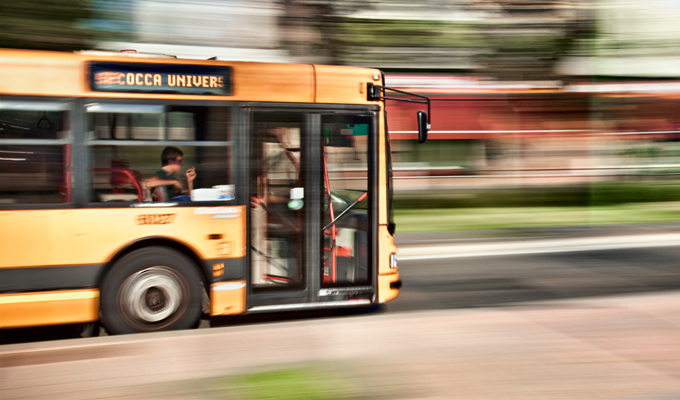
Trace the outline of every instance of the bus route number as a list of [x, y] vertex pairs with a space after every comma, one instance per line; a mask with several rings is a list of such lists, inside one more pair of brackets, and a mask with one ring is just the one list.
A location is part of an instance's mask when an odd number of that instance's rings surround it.
[[177, 214], [143, 214], [135, 217], [134, 221], [136, 225], [161, 225], [174, 223], [175, 217], [176, 219]]

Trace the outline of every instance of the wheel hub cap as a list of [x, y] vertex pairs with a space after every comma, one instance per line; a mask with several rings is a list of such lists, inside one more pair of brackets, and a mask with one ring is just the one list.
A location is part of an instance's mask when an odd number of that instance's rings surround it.
[[127, 314], [139, 320], [150, 323], [162, 321], [172, 315], [180, 306], [183, 300], [182, 287], [180, 280], [174, 271], [166, 267], [159, 266], [148, 268], [132, 275], [125, 281], [121, 288], [121, 304]]

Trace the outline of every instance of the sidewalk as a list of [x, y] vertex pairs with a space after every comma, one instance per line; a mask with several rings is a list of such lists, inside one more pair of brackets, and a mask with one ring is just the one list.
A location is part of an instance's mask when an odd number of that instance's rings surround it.
[[680, 244], [680, 223], [667, 223], [617, 224], [593, 226], [579, 226], [544, 228], [494, 230], [486, 231], [430, 232], [396, 234], [395, 240], [399, 249], [398, 260], [409, 260], [466, 257], [538, 253], [605, 250], [628, 248], [675, 246]]
[[244, 399], [252, 385], [275, 385], [270, 381], [248, 384], [234, 377], [261, 371], [288, 370], [303, 367], [312, 372], [304, 384], [320, 387], [324, 396], [305, 398], [354, 399], [483, 399], [516, 400], [585, 399], [650, 399], [667, 400], [680, 398], [680, 293], [659, 294], [528, 303], [510, 307], [449, 310], [418, 313], [389, 313], [352, 317], [218, 328], [209, 330], [83, 339], [75, 341], [33, 343], [0, 347], [0, 399]]

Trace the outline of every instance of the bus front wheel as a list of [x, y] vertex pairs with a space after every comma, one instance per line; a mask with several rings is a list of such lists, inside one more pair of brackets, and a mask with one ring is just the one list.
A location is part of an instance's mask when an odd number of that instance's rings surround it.
[[129, 253], [116, 262], [105, 278], [101, 290], [101, 315], [103, 324], [109, 334], [119, 334], [184, 329], [195, 327], [201, 314], [201, 290], [200, 279], [192, 262], [184, 255], [172, 249], [163, 247], [149, 247]]

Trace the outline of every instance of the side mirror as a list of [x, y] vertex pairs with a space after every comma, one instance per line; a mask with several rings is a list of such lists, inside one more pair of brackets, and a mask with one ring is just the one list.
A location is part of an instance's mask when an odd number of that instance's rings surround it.
[[427, 140], [428, 130], [429, 128], [427, 120], [428, 120], [427, 114], [423, 111], [417, 111], [418, 137], [418, 142], [423, 143]]

